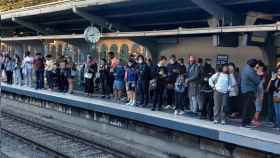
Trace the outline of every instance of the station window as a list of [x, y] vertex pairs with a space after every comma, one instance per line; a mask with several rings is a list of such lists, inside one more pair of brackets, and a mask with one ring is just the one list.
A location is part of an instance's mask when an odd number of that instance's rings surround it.
[[132, 47], [131, 51], [133, 55], [137, 56], [141, 54], [142, 54], [140, 45], [138, 44], [134, 44]]
[[118, 55], [118, 46], [116, 44], [112, 44], [110, 48], [110, 51], [116, 53], [114, 54]]
[[120, 52], [120, 58], [123, 63], [127, 63], [128, 61], [129, 53], [129, 49], [127, 44], [123, 44], [121, 47]]
[[108, 48], [106, 44], [102, 44], [100, 51], [100, 58], [102, 59], [104, 59], [102, 58], [107, 59], [107, 56]]

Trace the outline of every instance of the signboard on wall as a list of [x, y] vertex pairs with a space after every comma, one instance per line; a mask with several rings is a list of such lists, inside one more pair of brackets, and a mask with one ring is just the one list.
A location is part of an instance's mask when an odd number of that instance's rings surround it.
[[223, 65], [224, 64], [230, 63], [229, 62], [229, 56], [227, 55], [219, 54], [218, 56], [217, 54], [216, 62], [216, 66], [217, 68]]

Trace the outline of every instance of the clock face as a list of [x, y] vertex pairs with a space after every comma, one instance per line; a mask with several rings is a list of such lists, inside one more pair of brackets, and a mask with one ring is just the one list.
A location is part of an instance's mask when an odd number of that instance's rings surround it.
[[86, 29], [84, 32], [84, 36], [86, 41], [93, 43], [95, 43], [99, 41], [101, 36], [101, 34], [99, 30], [98, 29], [98, 28], [91, 26], [87, 28]]

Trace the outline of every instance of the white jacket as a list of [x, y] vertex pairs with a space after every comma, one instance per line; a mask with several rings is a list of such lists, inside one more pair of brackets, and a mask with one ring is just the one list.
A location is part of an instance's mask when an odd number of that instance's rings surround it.
[[209, 80], [209, 85], [215, 90], [221, 93], [230, 93], [234, 87], [235, 86], [237, 85], [236, 81], [233, 75], [231, 74], [227, 74], [220, 72], [218, 73], [217, 73], [211, 76]]

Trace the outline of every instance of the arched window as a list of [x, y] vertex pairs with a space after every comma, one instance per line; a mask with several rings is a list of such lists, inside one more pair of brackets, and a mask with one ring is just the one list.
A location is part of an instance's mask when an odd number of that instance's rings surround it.
[[133, 44], [131, 52], [133, 55], [137, 56], [143, 53], [141, 53], [141, 48], [139, 44]]
[[129, 53], [129, 49], [127, 44], [123, 44], [121, 47], [120, 52], [120, 57], [121, 61], [125, 64], [128, 63]]
[[110, 48], [110, 51], [115, 53], [116, 56], [118, 56], [118, 46], [116, 44], [112, 44]]
[[104, 59], [102, 58], [107, 59], [107, 56], [108, 48], [106, 44], [102, 44], [100, 51], [100, 59]]
[[57, 48], [57, 57], [59, 57], [63, 55], [63, 49], [61, 44], [59, 44]]
[[51, 55], [55, 58], [57, 58], [56, 53], [56, 49], [55, 45], [50, 45], [50, 51]]

